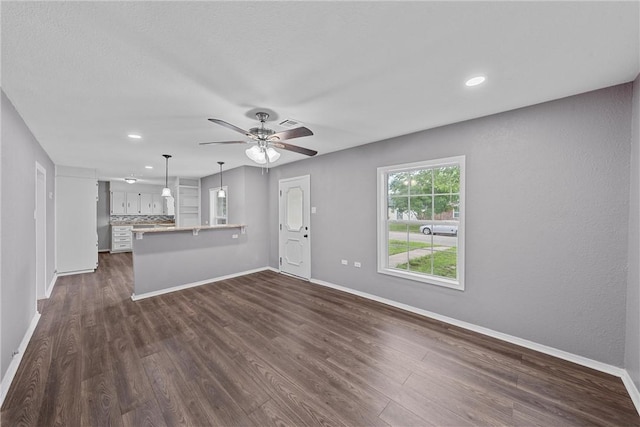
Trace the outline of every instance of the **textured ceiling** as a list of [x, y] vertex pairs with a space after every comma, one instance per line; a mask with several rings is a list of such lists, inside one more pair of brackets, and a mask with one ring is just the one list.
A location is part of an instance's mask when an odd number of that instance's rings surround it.
[[[280, 119], [291, 118], [305, 123], [316, 135], [290, 141], [323, 154], [404, 134], [576, 94], [633, 80], [639, 74], [639, 2], [252, 2], [1, 2], [2, 60], [1, 86], [38, 140], [56, 164], [96, 168], [101, 179], [119, 179], [133, 173], [145, 182], [164, 177], [164, 153], [172, 154], [170, 175], [202, 177], [219, 171], [216, 161], [227, 161], [227, 168], [249, 163], [242, 144], [199, 146], [197, 142], [236, 139], [242, 136], [205, 120], [212, 116], [246, 129], [257, 124], [251, 113], [263, 107]], [[464, 87], [465, 79], [480, 72], [488, 77], [486, 84], [473, 88]], [[277, 164], [304, 159], [302, 155], [285, 152]], [[134, 142], [125, 135], [139, 132], [144, 138]]]

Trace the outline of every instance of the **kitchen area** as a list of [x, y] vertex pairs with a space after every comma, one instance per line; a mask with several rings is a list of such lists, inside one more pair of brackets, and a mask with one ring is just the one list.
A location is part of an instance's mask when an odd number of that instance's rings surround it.
[[99, 195], [98, 200], [97, 230], [99, 251], [112, 253], [125, 252], [133, 252], [133, 237], [136, 230], [154, 228], [161, 230], [173, 229], [177, 227], [188, 227], [199, 226], [201, 222], [200, 209], [200, 178], [174, 178], [171, 183], [172, 197], [162, 197], [163, 186], [121, 181], [98, 181], [98, 188]]

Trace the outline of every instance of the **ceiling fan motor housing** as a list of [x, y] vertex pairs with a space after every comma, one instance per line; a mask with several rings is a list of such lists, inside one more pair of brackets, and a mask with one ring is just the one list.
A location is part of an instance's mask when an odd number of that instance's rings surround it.
[[259, 139], [263, 140], [267, 138], [275, 133], [275, 131], [271, 129], [260, 127], [254, 127], [249, 130], [250, 133], [254, 135]]

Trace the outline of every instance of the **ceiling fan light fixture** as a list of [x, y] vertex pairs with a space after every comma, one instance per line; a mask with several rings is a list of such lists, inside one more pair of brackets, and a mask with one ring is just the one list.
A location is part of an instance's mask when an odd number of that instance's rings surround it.
[[261, 147], [255, 145], [244, 151], [246, 152], [247, 157], [253, 161], [258, 164], [265, 164], [266, 162], [266, 158], [264, 152], [263, 152]]
[[266, 154], [268, 158], [270, 163], [274, 163], [276, 161], [280, 158], [280, 153], [275, 150], [274, 148], [270, 147], [269, 146], [266, 150]]

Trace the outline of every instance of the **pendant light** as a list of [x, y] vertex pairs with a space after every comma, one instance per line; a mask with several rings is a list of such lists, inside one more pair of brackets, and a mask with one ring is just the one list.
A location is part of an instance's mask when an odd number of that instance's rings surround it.
[[220, 165], [220, 188], [217, 194], [217, 197], [220, 198], [226, 198], [226, 194], [223, 188], [222, 183], [222, 167], [224, 163], [225, 162], [218, 161], [220, 162], [216, 162]]
[[166, 154], [161, 155], [165, 157], [166, 161], [165, 178], [165, 188], [163, 188], [161, 196], [164, 197], [171, 197], [171, 191], [169, 187], [168, 186], [168, 160], [173, 156]]

